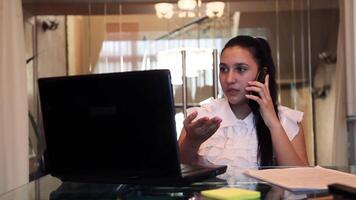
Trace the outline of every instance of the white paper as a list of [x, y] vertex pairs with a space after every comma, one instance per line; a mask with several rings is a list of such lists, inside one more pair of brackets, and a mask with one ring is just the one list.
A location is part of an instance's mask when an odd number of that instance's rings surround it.
[[356, 175], [325, 168], [318, 166], [314, 167], [301, 167], [278, 169], [252, 170], [248, 170], [244, 172], [244, 174], [273, 184], [292, 191], [297, 191], [320, 190], [327, 190], [327, 187], [329, 184], [338, 183], [344, 184], [352, 187], [356, 187]]

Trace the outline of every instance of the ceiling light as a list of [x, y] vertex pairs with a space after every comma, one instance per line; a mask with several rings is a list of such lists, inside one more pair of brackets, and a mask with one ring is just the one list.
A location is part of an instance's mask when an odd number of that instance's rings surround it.
[[225, 3], [220, 1], [217, 1], [213, 2], [208, 2], [206, 5], [206, 12], [207, 16], [211, 18], [216, 17], [221, 17], [223, 15], [224, 11]]
[[186, 10], [189, 11], [194, 10], [197, 5], [197, 4], [196, 0], [178, 0], [178, 8], [182, 10]]
[[[200, 9], [196, 9], [197, 6], [200, 7], [202, 6], [201, 0], [195, 1], [197, 0], [178, 0], [177, 4], [178, 10], [174, 11], [174, 4], [168, 3], [156, 3], [155, 6], [156, 14], [158, 18], [163, 18], [168, 19], [172, 18], [174, 13], [176, 13], [180, 18], [184, 18], [189, 17], [189, 18], [196, 17], [196, 11]], [[216, 17], [220, 17], [223, 15], [224, 11], [225, 3], [221, 1], [212, 1], [214, 2], [210, 2], [206, 3], [206, 15], [211, 18]]]
[[157, 3], [156, 5], [155, 3], [155, 8], [157, 17], [160, 18], [164, 18], [168, 19], [172, 18], [173, 14], [173, 5], [169, 3]]

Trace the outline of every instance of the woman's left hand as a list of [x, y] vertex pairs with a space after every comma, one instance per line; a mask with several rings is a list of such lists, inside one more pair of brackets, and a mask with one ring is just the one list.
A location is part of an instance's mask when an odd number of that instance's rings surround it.
[[269, 75], [267, 74], [265, 78], [265, 83], [262, 83], [258, 81], [249, 81], [248, 84], [249, 86], [245, 89], [250, 92], [255, 92], [259, 94], [259, 96], [254, 95], [250, 94], [246, 94], [246, 98], [250, 100], [256, 101], [259, 105], [259, 110], [264, 121], [267, 127], [272, 128], [280, 125], [280, 123], [276, 114], [273, 103], [270, 93], [269, 88]]

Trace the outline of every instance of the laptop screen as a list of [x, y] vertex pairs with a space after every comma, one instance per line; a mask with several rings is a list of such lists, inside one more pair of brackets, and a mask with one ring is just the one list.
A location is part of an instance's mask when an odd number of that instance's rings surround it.
[[46, 78], [39, 79], [40, 98], [47, 146], [47, 154], [46, 165], [51, 174], [59, 177], [72, 174], [85, 173], [110, 173], [114, 172], [121, 173], [126, 176], [145, 176], [156, 171], [164, 174], [165, 169], [169, 174], [173, 171], [178, 173], [179, 167], [175, 123], [174, 117], [175, 113], [172, 88], [169, 70], [153, 70], [149, 71], [143, 71], [58, 77]]

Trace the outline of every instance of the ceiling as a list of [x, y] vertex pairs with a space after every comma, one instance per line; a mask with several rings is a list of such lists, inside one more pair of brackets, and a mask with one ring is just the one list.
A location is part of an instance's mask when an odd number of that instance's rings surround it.
[[[157, 3], [162, 2], [171, 3], [175, 3], [179, 0], [163, 0], [165, 1], [159, 0], [22, 0], [23, 3], [104, 3], [102, 2], [109, 3]], [[249, 1], [247, 2], [256, 1], [262, 1], [260, 0], [221, 0], [225, 2], [231, 1], [240, 2]], [[213, 1], [215, 0], [202, 0], [202, 2], [206, 2]], [[273, 0], [261, 0], [264, 1], [275, 1]]]
[[[24, 9], [34, 15], [86, 15], [90, 13], [91, 15], [102, 14], [118, 14], [121, 5], [121, 14], [155, 14], [154, 4], [162, 2], [173, 3], [177, 3], [178, 0], [167, 0], [163, 1], [157, 0], [22, 0]], [[225, 0], [225, 2], [243, 2], [247, 3], [260, 2], [267, 2], [271, 3], [272, 0], [237, 0], [233, 1]], [[213, 0], [202, 0], [202, 2], [208, 2]]]
[[[102, 2], [109, 3], [154, 3], [161, 2], [163, 1], [155, 0], [103, 0], [105, 1], [101, 0], [22, 0], [23, 3], [104, 3]], [[163, 2], [177, 2], [174, 0], [166, 0]]]
[[[158, 0], [22, 0], [24, 10], [33, 15], [89, 15], [112, 14], [155, 14], [154, 3], [163, 2]], [[229, 9], [244, 12], [250, 12], [273, 11], [276, 9], [275, 4], [276, 0], [225, 0], [225, 2], [229, 2]], [[310, 0], [312, 9], [317, 9], [338, 8], [338, 1], [332, 0]], [[295, 5], [294, 9], [298, 9], [299, 5], [303, 4], [302, 7], [306, 7], [307, 0], [301, 1], [284, 0], [282, 1], [278, 1], [280, 10], [291, 10], [291, 1]], [[176, 3], [178, 0], [165, 0], [164, 2]], [[212, 0], [202, 0], [203, 4]]]

